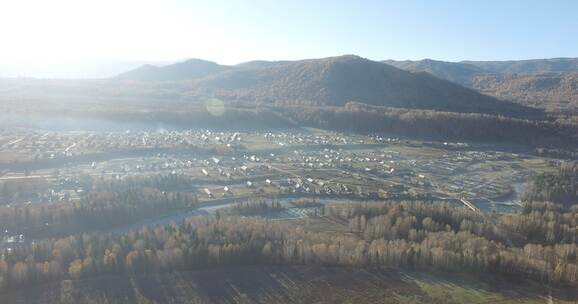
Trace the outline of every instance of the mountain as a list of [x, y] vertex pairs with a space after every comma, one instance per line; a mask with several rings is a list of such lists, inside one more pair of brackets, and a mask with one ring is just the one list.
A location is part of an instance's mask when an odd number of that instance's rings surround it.
[[475, 76], [471, 81], [471, 87], [483, 93], [503, 99], [516, 101], [523, 104], [539, 108], [545, 108], [549, 110], [557, 112], [572, 111], [578, 111], [578, 72], [572, 73], [532, 74], [483, 74]]
[[552, 59], [521, 60], [517, 61], [474, 61], [448, 62], [426, 59], [418, 61], [398, 61], [388, 60], [382, 62], [412, 72], [426, 72], [438, 77], [473, 89], [479, 92], [501, 99], [510, 100], [525, 105], [556, 111], [566, 110], [578, 111], [578, 58], [556, 58]]
[[528, 114], [537, 114], [534, 110], [508, 102], [504, 102], [452, 83], [424, 73], [412, 73], [390, 66], [356, 56], [348, 55], [336, 57], [296, 61], [258, 69], [231, 69], [202, 78], [193, 82], [194, 91], [219, 97], [240, 100], [254, 100], [277, 104], [320, 105], [342, 106], [351, 101], [381, 106], [422, 109], [429, 109], [460, 112], [472, 112], [522, 116]]
[[229, 66], [220, 65], [214, 62], [197, 59], [190, 59], [185, 61], [163, 66], [157, 66], [148, 64], [127, 72], [121, 74], [116, 77], [117, 79], [126, 80], [151, 81], [170, 81], [192, 79], [203, 77], [212, 74], [229, 69]]
[[[497, 114], [521, 117], [537, 115], [539, 111], [484, 95], [475, 91], [425, 73], [412, 73], [389, 65], [352, 55], [295, 61], [254, 61], [232, 66], [222, 66], [212, 62], [197, 60], [191, 60], [162, 67], [148, 65], [118, 76], [117, 79], [124, 80], [166, 81], [176, 80], [175, 87], [181, 97], [197, 100], [210, 97], [215, 97], [225, 100], [282, 105], [331, 106], [342, 106], [351, 101], [380, 106], [420, 109]], [[178, 80], [190, 80], [183, 84]], [[472, 71], [478, 69], [471, 66]]]
[[263, 68], [277, 66], [287, 64], [291, 62], [292, 61], [273, 61], [257, 60], [253, 60], [255, 61], [251, 61], [242, 63], [236, 65], [236, 67], [247, 68]]
[[404, 70], [415, 72], [426, 72], [439, 78], [448, 80], [455, 83], [468, 86], [472, 78], [478, 75], [486, 73], [487, 72], [483, 69], [475, 65], [464, 63], [440, 61], [428, 59], [416, 61], [407, 60], [403, 61], [386, 60], [382, 62]]
[[505, 61], [463, 61], [460, 63], [476, 66], [486, 71], [496, 73], [519, 74], [534, 74], [557, 73], [578, 72], [578, 58], [552, 58], [550, 59], [513, 60]]
[[190, 59], [185, 61], [163, 66], [159, 66], [150, 64], [145, 64], [139, 67], [119, 75], [115, 78], [123, 80], [150, 81], [168, 81], [189, 80], [203, 77], [227, 70], [239, 68], [256, 69], [265, 68], [282, 65], [289, 63], [291, 61], [272, 61], [258, 60], [241, 63], [234, 66], [230, 66], [220, 65], [214, 62], [197, 59]]

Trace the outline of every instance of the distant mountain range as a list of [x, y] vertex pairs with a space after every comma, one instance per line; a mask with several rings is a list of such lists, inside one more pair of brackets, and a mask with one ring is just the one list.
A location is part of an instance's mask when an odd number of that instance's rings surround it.
[[545, 59], [510, 61], [475, 61], [447, 62], [428, 59], [416, 61], [396, 61], [388, 60], [382, 62], [412, 72], [425, 72], [492, 96], [502, 99], [514, 101], [521, 104], [558, 111], [569, 110], [578, 110], [578, 58], [554, 58], [552, 59]]
[[[342, 106], [349, 102], [358, 102], [373, 105], [405, 108], [497, 114], [526, 117], [540, 114], [537, 110], [509, 102], [499, 100], [459, 85], [457, 79], [441, 79], [425, 73], [413, 73], [382, 63], [351, 55], [296, 61], [254, 61], [232, 66], [223, 66], [212, 62], [195, 59], [160, 67], [147, 65], [119, 75], [116, 79], [139, 81], [172, 82], [187, 81], [186, 91], [180, 91], [183, 96], [194, 98], [210, 96], [228, 100], [241, 101], [253, 101], [272, 104], [317, 106], [321, 105]], [[448, 75], [458, 74], [462, 69], [461, 65], [451, 63], [456, 71], [447, 72]], [[468, 74], [479, 69], [474, 65], [468, 65], [472, 72], [462, 72]]]
[[118, 79], [122, 79], [146, 81], [169, 81], [191, 79], [202, 77], [217, 73], [229, 69], [229, 66], [220, 65], [214, 62], [197, 59], [190, 59], [185, 61], [163, 66], [158, 66], [147, 64], [130, 71], [123, 73], [116, 77]]
[[[109, 79], [107, 87], [95, 89], [90, 94], [99, 91], [102, 98], [109, 94], [128, 96], [152, 95], [163, 98], [213, 96], [232, 99], [295, 104], [329, 104], [340, 105], [349, 100], [387, 106], [496, 113], [505, 103], [499, 104], [497, 111], [490, 110], [497, 99], [559, 113], [578, 113], [578, 58], [563, 58], [501, 61], [473, 61], [449, 62], [427, 59], [415, 61], [398, 61], [388, 60], [380, 62], [411, 73], [413, 76], [389, 69], [376, 69], [376, 62], [353, 56], [347, 56], [350, 62], [334, 58], [294, 61], [269, 61], [257, 60], [234, 65], [223, 65], [199, 59], [192, 59], [180, 62], [112, 61], [89, 62], [67, 66], [23, 64], [0, 65], [0, 77], [32, 77], [76, 79], [80, 78]], [[492, 101], [442, 82], [427, 79], [425, 73], [492, 97]], [[117, 80], [137, 82], [129, 87], [119, 84]], [[86, 88], [88, 82], [80, 80], [76, 82]], [[109, 88], [118, 85], [119, 89], [110, 92]], [[464, 98], [468, 94], [468, 101], [456, 101]], [[52, 81], [46, 83], [62, 83]]]
[[474, 65], [484, 70], [498, 73], [521, 74], [533, 74], [556, 73], [578, 72], [578, 58], [553, 58], [549, 59], [514, 60], [504, 61], [463, 61], [460, 63]]

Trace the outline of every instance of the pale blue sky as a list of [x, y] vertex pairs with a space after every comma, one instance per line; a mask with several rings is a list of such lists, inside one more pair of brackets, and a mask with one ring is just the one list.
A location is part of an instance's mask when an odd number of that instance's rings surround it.
[[187, 58], [202, 58], [226, 64], [232, 64], [255, 59], [291, 59], [314, 58], [345, 54], [355, 54], [375, 60], [388, 59], [416, 59], [429, 58], [454, 61], [467, 59], [476, 60], [496, 60], [578, 56], [578, 1], [554, 1], [512, 0], [490, 1], [446, 0], [362, 1], [266, 0], [191, 1], [103, 0], [97, 1], [69, 0], [7, 0], [0, 2], [0, 64], [71, 64], [96, 61], [127, 60], [171, 61]]

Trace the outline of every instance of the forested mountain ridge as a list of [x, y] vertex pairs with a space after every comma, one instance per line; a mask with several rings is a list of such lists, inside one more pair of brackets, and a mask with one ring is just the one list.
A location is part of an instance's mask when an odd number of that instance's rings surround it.
[[384, 60], [381, 62], [406, 70], [427, 72], [437, 77], [450, 80], [461, 83], [471, 77], [482, 74], [513, 74], [524, 75], [574, 73], [578, 72], [578, 58], [554, 58], [550, 59], [517, 60], [503, 61], [467, 61], [453, 62], [428, 59], [418, 60], [404, 60], [400, 61], [392, 60]]
[[502, 61], [470, 61], [468, 60], [459, 62], [462, 64], [467, 64], [475, 66], [487, 71], [497, 73], [522, 74], [533, 74], [556, 73], [574, 72], [578, 71], [578, 58], [549, 58], [547, 59], [512, 60]]
[[440, 78], [448, 80], [500, 99], [514, 101], [518, 103], [535, 107], [548, 109], [553, 111], [574, 110], [578, 109], [578, 58], [554, 58], [552, 59], [545, 59], [510, 61], [475, 61], [447, 62], [428, 59], [416, 61], [401, 61], [385, 60], [384, 63], [412, 72], [426, 72]]
[[478, 75], [488, 73], [487, 71], [477, 66], [465, 63], [441, 61], [429, 59], [424, 59], [416, 61], [408, 60], [401, 61], [389, 60], [384, 60], [382, 62], [396, 67], [405, 70], [413, 72], [426, 72], [440, 78], [465, 86], [471, 87], [470, 82], [472, 78]]
[[523, 104], [536, 107], [564, 113], [568, 110], [575, 111], [578, 109], [578, 70], [573, 73], [526, 74], [525, 75], [513, 74], [485, 74], [474, 77], [471, 81], [471, 87], [475, 88], [483, 93], [507, 100], [516, 101]]
[[220, 65], [214, 62], [197, 59], [190, 59], [185, 61], [164, 66], [144, 65], [138, 68], [121, 74], [116, 77], [117, 79], [147, 81], [170, 81], [188, 79], [192, 79], [202, 77], [228, 69], [231, 67]]
[[[181, 93], [186, 97], [195, 98], [211, 96], [227, 100], [255, 101], [270, 104], [299, 105], [323, 105], [342, 106], [351, 101], [380, 106], [419, 109], [427, 109], [469, 113], [482, 113], [521, 117], [537, 117], [541, 114], [534, 109], [499, 100], [427, 74], [412, 73], [390, 66], [353, 55], [286, 62], [254, 62], [232, 67], [219, 69], [215, 72], [199, 77], [192, 76], [203, 74], [191, 71], [186, 79], [191, 80], [190, 86]], [[155, 69], [147, 68], [150, 75], [139, 79], [162, 79], [163, 73]], [[119, 78], [128, 79], [132, 71]]]

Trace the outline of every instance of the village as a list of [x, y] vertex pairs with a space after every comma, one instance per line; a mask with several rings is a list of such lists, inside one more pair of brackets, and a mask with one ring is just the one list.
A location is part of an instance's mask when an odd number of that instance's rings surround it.
[[[467, 200], [480, 205], [475, 207], [486, 212], [495, 211], [513, 212], [520, 206], [519, 196], [528, 175], [554, 167], [556, 162], [531, 155], [476, 147], [468, 143], [424, 142], [377, 135], [355, 135], [309, 129], [278, 132], [219, 132], [207, 130], [176, 130], [104, 132], [94, 131], [69, 132], [9, 129], [0, 131], [0, 149], [3, 154], [18, 155], [19, 159], [0, 159], [0, 187], [3, 205], [36, 204], [77, 200], [88, 193], [87, 184], [90, 179], [104, 179], [121, 180], [131, 176], [184, 175], [194, 181], [195, 187], [181, 190], [195, 193], [200, 200], [209, 204], [213, 201], [231, 201], [255, 198], [307, 197], [321, 199], [342, 198], [362, 200], [397, 199]], [[16, 182], [21, 191], [13, 195], [11, 188]]]

